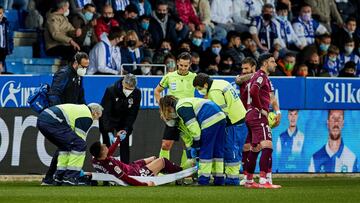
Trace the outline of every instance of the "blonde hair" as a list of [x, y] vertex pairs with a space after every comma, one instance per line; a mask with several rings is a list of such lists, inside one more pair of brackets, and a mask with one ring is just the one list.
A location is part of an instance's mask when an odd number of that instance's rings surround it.
[[176, 104], [178, 100], [175, 96], [171, 95], [167, 95], [161, 98], [160, 97], [159, 103], [160, 117], [163, 119], [168, 120], [170, 117], [170, 115], [168, 115], [172, 112], [169, 110], [174, 109], [175, 111], [176, 105]]

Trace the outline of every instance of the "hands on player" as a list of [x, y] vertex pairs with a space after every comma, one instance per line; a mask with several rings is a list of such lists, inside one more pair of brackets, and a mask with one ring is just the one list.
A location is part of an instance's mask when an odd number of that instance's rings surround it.
[[127, 132], [125, 130], [121, 130], [115, 134], [117, 135], [115, 136], [119, 137], [120, 141], [122, 141], [126, 138]]

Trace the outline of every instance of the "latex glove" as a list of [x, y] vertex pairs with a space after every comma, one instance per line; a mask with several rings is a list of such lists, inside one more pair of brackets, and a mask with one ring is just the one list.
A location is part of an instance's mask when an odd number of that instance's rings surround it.
[[122, 141], [126, 138], [127, 132], [124, 130], [120, 130], [117, 134], [118, 138], [119, 136], [120, 141]]
[[111, 132], [109, 132], [108, 135], [110, 143], [110, 145], [114, 143], [115, 141], [115, 137], [113, 133]]

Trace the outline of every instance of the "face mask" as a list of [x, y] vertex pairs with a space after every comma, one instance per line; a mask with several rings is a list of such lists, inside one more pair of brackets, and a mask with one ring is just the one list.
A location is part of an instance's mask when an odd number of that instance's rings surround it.
[[167, 14], [163, 13], [157, 13], [156, 11], [156, 16], [157, 16], [159, 20], [163, 20]]
[[321, 51], [326, 52], [327, 52], [330, 46], [331, 45], [323, 44], [321, 43], [319, 47]]
[[146, 75], [150, 72], [151, 68], [149, 67], [144, 66], [142, 67], [141, 68], [142, 73]]
[[199, 94], [204, 96], [205, 94], [206, 96], [207, 91], [208, 90], [204, 88], [200, 90], [198, 90], [198, 92]]
[[216, 55], [220, 55], [219, 54], [221, 50], [221, 48], [212, 48], [212, 52]]
[[344, 48], [345, 52], [349, 54], [353, 52], [354, 48], [355, 47], [347, 47], [347, 46]]
[[193, 44], [198, 47], [201, 45], [202, 41], [202, 39], [194, 38], [193, 37], [192, 42]]
[[310, 21], [311, 19], [311, 13], [305, 13], [302, 15], [302, 19], [305, 21]]
[[199, 69], [199, 65], [197, 64], [193, 64], [191, 65], [191, 69], [193, 72], [197, 72]]
[[165, 121], [167, 126], [171, 127], [175, 127], [176, 125], [176, 120], [172, 119], [171, 120]]
[[87, 69], [80, 66], [77, 68], [77, 74], [80, 76], [84, 76], [86, 73]]
[[294, 64], [287, 63], [286, 65], [285, 63], [285, 69], [289, 71], [293, 70], [294, 66]]
[[105, 23], [109, 23], [112, 18], [108, 17], [103, 17], [103, 19]]
[[87, 21], [91, 21], [93, 18], [93, 16], [94, 14], [90, 12], [85, 12], [84, 16]]
[[123, 89], [123, 92], [126, 97], [128, 97], [134, 90]]
[[267, 21], [270, 21], [272, 19], [272, 15], [270, 14], [263, 14], [263, 19]]
[[129, 40], [127, 44], [129, 47], [134, 47], [136, 45], [136, 41], [134, 40]]
[[173, 119], [179, 118], [178, 117], [178, 115], [174, 112], [170, 113], [169, 112], [169, 116]]
[[335, 62], [337, 58], [338, 57], [329, 57], [329, 60], [333, 62]]
[[176, 64], [175, 65], [175, 61], [170, 61], [165, 65], [169, 68], [175, 68]]
[[306, 77], [307, 75], [308, 74], [304, 71], [299, 71], [298, 75], [302, 77]]
[[65, 17], [69, 16], [70, 12], [70, 10], [68, 8], [67, 11], [63, 14]]
[[279, 19], [282, 21], [287, 21], [287, 16], [280, 16], [282, 15], [278, 16], [278, 20]]
[[148, 30], [149, 26], [149, 22], [141, 22], [141, 26], [144, 30]]
[[232, 64], [223, 64], [221, 67], [222, 70], [230, 70], [232, 68]]

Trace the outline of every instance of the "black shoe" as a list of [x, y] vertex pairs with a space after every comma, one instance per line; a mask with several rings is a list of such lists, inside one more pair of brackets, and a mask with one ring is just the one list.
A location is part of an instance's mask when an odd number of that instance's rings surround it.
[[77, 179], [75, 178], [64, 178], [62, 182], [62, 185], [69, 186], [75, 186], [79, 185], [79, 183]]
[[41, 182], [41, 186], [50, 186], [54, 185], [54, 179], [47, 178], [43, 178]]

